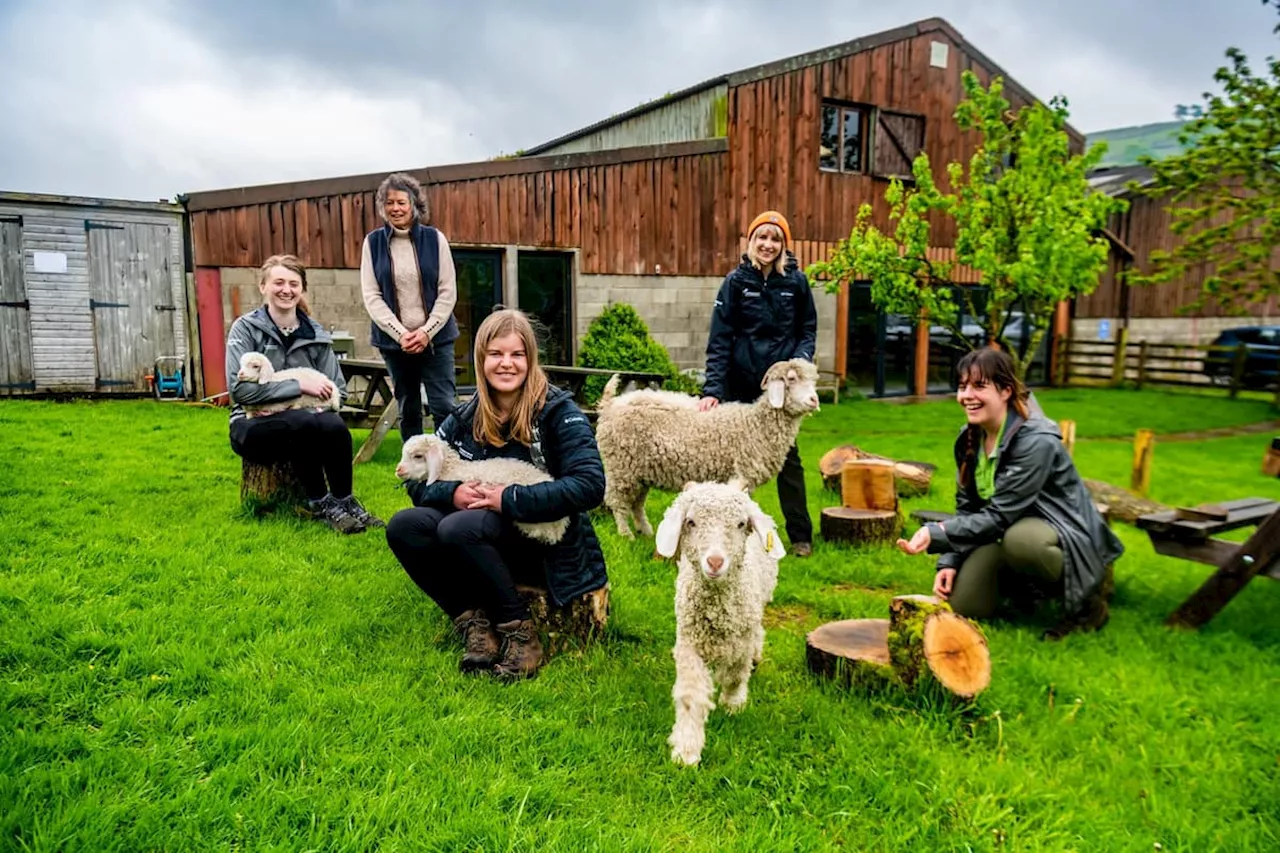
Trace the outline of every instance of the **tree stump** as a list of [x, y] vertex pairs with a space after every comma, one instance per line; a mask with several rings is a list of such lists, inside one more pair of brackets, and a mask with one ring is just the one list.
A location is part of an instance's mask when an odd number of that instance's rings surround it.
[[841, 493], [841, 476], [844, 465], [847, 461], [855, 461], [872, 456], [853, 445], [843, 445], [830, 449], [819, 461], [819, 469], [822, 476], [824, 487], [829, 490], [837, 493]]
[[546, 589], [527, 585], [517, 585], [517, 590], [529, 606], [533, 621], [544, 639], [544, 647], [553, 654], [571, 643], [585, 644], [602, 633], [606, 626], [609, 614], [609, 585], [589, 592], [559, 607], [552, 604]]
[[947, 604], [931, 596], [896, 596], [891, 603], [889, 620], [866, 619], [835, 622], [821, 626], [808, 634], [806, 657], [810, 669], [821, 676], [832, 677], [847, 685], [876, 688], [895, 685], [913, 693], [940, 691], [942, 695], [968, 701], [980, 693], [990, 682], [990, 655], [984, 635], [975, 624], [953, 612]]
[[894, 464], [894, 471], [897, 493], [899, 497], [919, 497], [929, 493], [932, 477], [937, 467], [931, 463], [915, 461], [900, 461]]
[[929, 492], [931, 478], [937, 467], [929, 463], [913, 461], [896, 461], [862, 450], [852, 443], [832, 448], [818, 461], [824, 488], [835, 493], [842, 492], [842, 472], [846, 461], [878, 460], [893, 463], [897, 494], [901, 497], [915, 497]]
[[291, 463], [281, 462], [266, 464], [257, 463], [242, 458], [241, 500], [244, 507], [256, 515], [280, 509], [298, 510], [306, 506], [306, 498], [300, 483], [297, 479]]
[[872, 510], [843, 507], [822, 508], [820, 519], [820, 533], [824, 540], [858, 544], [891, 542], [899, 536], [901, 529], [901, 519], [897, 510]]
[[1139, 497], [1125, 490], [1102, 481], [1083, 479], [1084, 484], [1094, 499], [1095, 503], [1107, 506], [1107, 518], [1123, 521], [1132, 524], [1142, 515], [1171, 510], [1169, 506], [1145, 498]]
[[856, 509], [898, 511], [898, 502], [892, 461], [865, 459], [847, 461], [841, 473], [841, 490], [842, 506]]

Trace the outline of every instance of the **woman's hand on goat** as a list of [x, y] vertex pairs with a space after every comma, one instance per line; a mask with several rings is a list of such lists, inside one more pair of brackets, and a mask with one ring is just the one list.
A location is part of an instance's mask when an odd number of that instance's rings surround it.
[[472, 504], [481, 499], [482, 495], [479, 489], [481, 484], [476, 481], [468, 481], [460, 484], [455, 490], [453, 497], [453, 504], [456, 510], [464, 510], [473, 508]]
[[919, 554], [925, 552], [931, 543], [931, 536], [927, 526], [922, 526], [916, 532], [909, 541], [901, 538], [897, 540], [897, 546], [905, 553], [911, 555]]
[[507, 486], [503, 484], [478, 484], [475, 489], [479, 496], [466, 508], [471, 509], [488, 509], [500, 514], [502, 510], [502, 494]]
[[697, 405], [698, 411], [705, 412], [717, 406], [720, 402], [716, 397], [704, 396], [698, 401]]
[[334, 383], [326, 378], [309, 376], [298, 379], [299, 387], [302, 394], [312, 396], [322, 400], [328, 400], [336, 389]]
[[936, 596], [944, 601], [948, 599], [952, 591], [957, 570], [953, 568], [945, 568], [937, 571], [933, 587], [933, 591]]

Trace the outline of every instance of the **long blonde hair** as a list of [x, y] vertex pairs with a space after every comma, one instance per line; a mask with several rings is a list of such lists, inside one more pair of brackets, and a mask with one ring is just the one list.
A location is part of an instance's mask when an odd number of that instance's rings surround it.
[[[548, 384], [546, 376], [539, 364], [536, 336], [532, 324], [524, 313], [516, 309], [502, 309], [491, 313], [480, 325], [476, 332], [473, 358], [476, 378], [478, 403], [473, 423], [473, 436], [478, 443], [493, 446], [502, 446], [512, 439], [528, 446], [533, 442], [533, 422], [544, 405]], [[506, 419], [498, 411], [484, 372], [485, 354], [493, 341], [513, 333], [519, 335], [526, 354], [528, 371], [521, 395]]]
[[265, 284], [272, 269], [277, 266], [281, 266], [299, 275], [301, 282], [301, 293], [298, 306], [308, 317], [311, 312], [306, 296], [308, 285], [305, 265], [293, 254], [277, 254], [266, 259], [261, 266], [259, 272], [259, 287]]

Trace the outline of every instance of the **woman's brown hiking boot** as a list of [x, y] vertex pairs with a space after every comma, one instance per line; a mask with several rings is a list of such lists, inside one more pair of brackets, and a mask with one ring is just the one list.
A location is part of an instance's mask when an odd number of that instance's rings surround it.
[[1101, 586], [1094, 593], [1087, 597], [1081, 609], [1078, 613], [1065, 617], [1056, 625], [1048, 630], [1042, 635], [1042, 639], [1048, 641], [1056, 641], [1075, 631], [1097, 631], [1102, 629], [1109, 620], [1109, 609], [1106, 590]]
[[499, 639], [484, 611], [480, 609], [466, 611], [455, 618], [454, 623], [463, 638], [465, 652], [460, 665], [461, 671], [468, 672], [491, 668], [501, 659]]
[[502, 658], [492, 670], [497, 677], [504, 680], [516, 680], [535, 676], [543, 661], [543, 648], [536, 629], [531, 619], [526, 619], [500, 623], [496, 628], [503, 639]]

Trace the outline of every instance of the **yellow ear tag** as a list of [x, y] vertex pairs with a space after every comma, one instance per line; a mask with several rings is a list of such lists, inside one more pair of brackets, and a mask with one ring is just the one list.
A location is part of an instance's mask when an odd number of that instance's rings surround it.
[[771, 529], [767, 534], [766, 541], [766, 551], [772, 551], [774, 548], [774, 533]]

